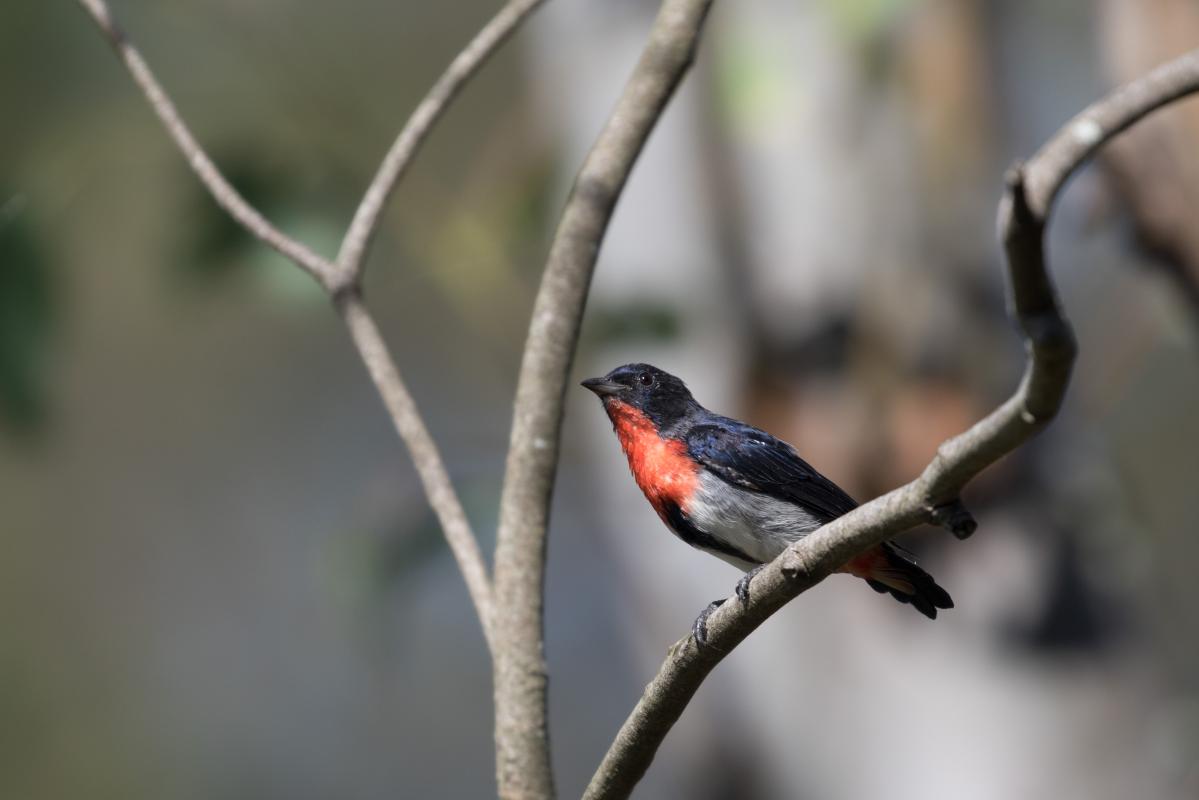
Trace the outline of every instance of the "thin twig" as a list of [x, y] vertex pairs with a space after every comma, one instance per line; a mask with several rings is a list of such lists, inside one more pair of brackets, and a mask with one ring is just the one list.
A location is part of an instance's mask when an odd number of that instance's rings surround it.
[[690, 637], [678, 641], [620, 730], [583, 796], [588, 800], [627, 798], [650, 764], [660, 744], [712, 668], [773, 613], [856, 554], [917, 524], [929, 522], [951, 525], [959, 535], [968, 535], [973, 525], [956, 496], [972, 477], [1042, 429], [1057, 413], [1067, 388], [1076, 348], [1070, 326], [1062, 314], [1044, 259], [1044, 229], [1053, 201], [1068, 177], [1101, 145], [1160, 106], [1199, 91], [1199, 50], [1157, 69], [1093, 105], [1061, 129], [1026, 165], [1010, 171], [999, 213], [999, 227], [1007, 258], [1011, 305], [1029, 349], [1027, 370], [1016, 392], [991, 415], [940, 447], [937, 456], [918, 479], [858, 508], [791, 546], [755, 578], [750, 602], [743, 604], [730, 597], [708, 620], [708, 643], [701, 651]]
[[144, 59], [112, 15], [105, 0], [78, 0], [84, 9], [92, 16], [110, 44], [127, 67], [134, 81], [140, 88], [169, 134], [183, 154], [194, 172], [220, 206], [252, 235], [286, 256], [311, 275], [326, 289], [333, 290], [336, 270], [331, 262], [276, 228], [256, 209], [248, 203], [226, 179], [196, 140], [180, 116], [173, 102], [155, 77]]
[[493, 603], [487, 568], [474, 534], [436, 446], [363, 300], [355, 281], [345, 282], [338, 267], [273, 227], [256, 209], [249, 205], [225, 179], [179, 117], [176, 108], [102, 0], [78, 0], [95, 21], [123, 61], [180, 150], [219, 204], [253, 235], [273, 247], [314, 276], [332, 296], [401, 438], [409, 451], [429, 501], [441, 523], [445, 537], [463, 575], [489, 646], [493, 648]]
[[505, 798], [544, 798], [553, 796], [547, 723], [542, 604], [549, 504], [557, 466], [564, 391], [576, 347], [580, 322], [600, 245], [618, 199], [640, 152], [691, 62], [711, 0], [664, 0], [643, 52], [617, 104], [579, 172], [557, 228], [534, 307], [520, 372], [500, 512], [495, 563], [496, 631], [495, 676], [497, 773], [500, 795]]
[[358, 282], [362, 268], [362, 261], [378, 226], [380, 216], [388, 198], [432, 128], [461, 89], [493, 53], [544, 0], [510, 0], [455, 58], [414, 111], [389, 150], [360, 202], [340, 248], [336, 263], [347, 285]]
[[492, 620], [494, 616], [492, 596], [485, 563], [477, 541], [434, 442], [412, 397], [397, 370], [393, 359], [360, 294], [355, 291], [343, 291], [337, 295], [336, 304], [354, 343], [392, 419], [398, 434], [408, 448], [426, 495], [438, 518], [447, 541], [461, 571], [490, 646], [494, 645]]

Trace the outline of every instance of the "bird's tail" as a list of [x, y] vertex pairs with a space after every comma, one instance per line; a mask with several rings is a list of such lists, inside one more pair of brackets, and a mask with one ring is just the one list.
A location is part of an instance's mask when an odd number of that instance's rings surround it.
[[937, 618], [937, 609], [953, 609], [953, 601], [949, 595], [929, 574], [916, 564], [911, 555], [894, 544], [887, 542], [851, 560], [845, 567], [845, 571], [862, 578], [877, 592], [890, 594], [898, 601], [912, 606], [930, 619]]

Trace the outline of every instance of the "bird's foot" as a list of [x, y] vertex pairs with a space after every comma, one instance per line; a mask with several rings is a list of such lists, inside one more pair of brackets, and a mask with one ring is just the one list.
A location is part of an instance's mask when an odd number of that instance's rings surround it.
[[750, 586], [752, 579], [765, 568], [766, 564], [761, 564], [751, 569], [740, 579], [736, 585], [735, 590], [736, 595], [742, 604], [748, 603], [750, 594]]
[[725, 602], [725, 599], [720, 599], [712, 602], [703, 610], [693, 623], [692, 632], [697, 646], [701, 648], [706, 644], [707, 636], [707, 620], [710, 615]]
[[950, 531], [956, 538], [963, 540], [971, 536], [977, 528], [977, 522], [959, 499], [954, 499], [945, 504], [928, 508], [934, 523]]

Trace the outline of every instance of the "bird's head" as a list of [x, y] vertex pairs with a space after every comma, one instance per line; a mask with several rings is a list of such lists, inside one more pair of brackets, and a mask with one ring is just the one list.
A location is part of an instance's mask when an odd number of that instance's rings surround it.
[[686, 386], [679, 378], [648, 364], [634, 363], [621, 366], [603, 376], [582, 381], [581, 385], [598, 395], [610, 414], [619, 406], [627, 406], [642, 412], [660, 429], [670, 426], [698, 407]]

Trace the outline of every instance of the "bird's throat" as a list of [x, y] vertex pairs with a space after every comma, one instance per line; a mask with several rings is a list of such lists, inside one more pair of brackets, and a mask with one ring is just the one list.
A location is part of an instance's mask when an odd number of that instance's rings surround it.
[[698, 469], [687, 453], [685, 444], [679, 440], [662, 437], [653, 422], [642, 412], [629, 404], [616, 400], [607, 400], [605, 407], [628, 460], [633, 477], [659, 515], [664, 517], [670, 504], [685, 511], [688, 503], [698, 485]]

